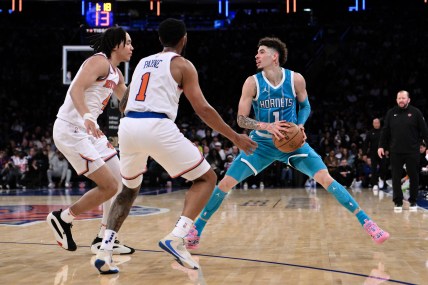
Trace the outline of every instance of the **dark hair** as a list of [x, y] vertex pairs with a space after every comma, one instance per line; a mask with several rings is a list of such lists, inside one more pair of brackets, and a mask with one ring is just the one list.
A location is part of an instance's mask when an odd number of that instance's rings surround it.
[[183, 21], [171, 18], [168, 18], [160, 23], [158, 31], [161, 43], [164, 47], [172, 47], [176, 46], [183, 36], [185, 36], [186, 32], [186, 27], [184, 22]]
[[287, 60], [288, 52], [287, 47], [286, 49], [286, 44], [279, 39], [280, 38], [272, 37], [266, 37], [259, 40], [258, 47], [259, 47], [263, 45], [264, 46], [275, 49], [279, 54], [279, 63], [281, 66], [285, 64]]
[[126, 44], [126, 32], [123, 28], [119, 27], [111, 27], [102, 33], [91, 37], [90, 40], [91, 46], [96, 53], [101, 52], [106, 54], [107, 58], [111, 58], [111, 53], [114, 48], [119, 46], [121, 43]]

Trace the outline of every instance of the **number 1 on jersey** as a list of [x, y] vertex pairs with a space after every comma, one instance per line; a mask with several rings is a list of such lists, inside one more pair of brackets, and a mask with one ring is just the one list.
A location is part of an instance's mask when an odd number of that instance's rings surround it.
[[138, 94], [137, 95], [135, 99], [137, 100], [135, 101], [144, 101], [146, 97], [146, 92], [150, 76], [150, 73], [148, 72], [144, 74], [143, 74], [141, 79], [141, 83]]
[[275, 122], [279, 121], [279, 111], [275, 111], [274, 113], [273, 111], [273, 117], [274, 115]]

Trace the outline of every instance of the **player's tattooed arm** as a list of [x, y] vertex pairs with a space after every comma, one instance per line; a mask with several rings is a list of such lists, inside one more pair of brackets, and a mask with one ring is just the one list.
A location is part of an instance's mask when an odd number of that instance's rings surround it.
[[260, 130], [260, 128], [258, 126], [260, 122], [257, 121], [248, 117], [242, 115], [238, 115], [237, 122], [240, 127], [246, 129], [251, 129]]
[[274, 123], [270, 123], [260, 122], [250, 118], [242, 115], [238, 115], [237, 122], [240, 127], [246, 129], [262, 130], [266, 130], [268, 131], [273, 129], [273, 127]]
[[130, 87], [128, 87], [125, 92], [122, 98], [122, 100], [120, 100], [119, 107], [119, 111], [123, 114], [126, 108], [127, 102], [128, 100]]

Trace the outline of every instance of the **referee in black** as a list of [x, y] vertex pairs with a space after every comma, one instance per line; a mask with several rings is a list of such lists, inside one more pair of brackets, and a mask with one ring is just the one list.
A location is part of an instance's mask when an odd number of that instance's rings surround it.
[[393, 193], [393, 201], [395, 204], [394, 212], [401, 212], [403, 203], [403, 193], [401, 187], [401, 180], [403, 173], [403, 166], [406, 165], [406, 169], [410, 182], [410, 196], [408, 200], [410, 204], [409, 210], [413, 211], [417, 211], [417, 201], [419, 181], [419, 150], [421, 139], [428, 143], [428, 128], [421, 111], [416, 107], [409, 105], [410, 101], [410, 94], [403, 90], [398, 92], [396, 100], [397, 105], [389, 110], [386, 115], [381, 133], [378, 151], [379, 158], [383, 158], [385, 149], [390, 149], [390, 155], [392, 175]]

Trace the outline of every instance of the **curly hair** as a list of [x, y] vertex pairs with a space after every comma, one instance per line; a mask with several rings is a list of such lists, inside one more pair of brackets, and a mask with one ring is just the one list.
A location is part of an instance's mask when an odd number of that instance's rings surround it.
[[107, 58], [111, 58], [111, 53], [115, 47], [118, 47], [122, 43], [125, 47], [126, 41], [126, 32], [123, 28], [119, 27], [111, 27], [102, 33], [94, 36], [90, 38], [91, 47], [93, 48], [96, 53], [101, 52], [106, 54]]
[[275, 50], [279, 53], [279, 63], [281, 66], [285, 64], [287, 60], [288, 52], [288, 50], [285, 43], [280, 40], [279, 38], [273, 37], [265, 37], [261, 39], [260, 38], [258, 45], [258, 47], [262, 46], [266, 46]]

